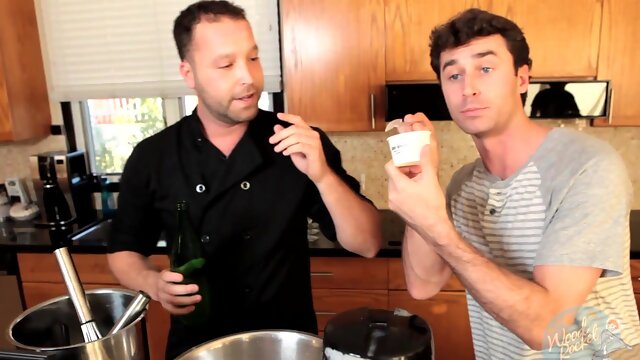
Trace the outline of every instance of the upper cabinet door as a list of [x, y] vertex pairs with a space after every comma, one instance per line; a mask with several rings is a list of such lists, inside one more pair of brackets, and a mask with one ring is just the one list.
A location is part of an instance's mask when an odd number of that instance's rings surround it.
[[0, 0], [0, 142], [32, 139], [46, 137], [50, 132], [51, 117], [49, 101], [37, 26], [35, 9], [33, 0], [12, 1], [8, 0]]
[[563, 1], [551, 0], [511, 0], [507, 1], [482, 1], [487, 4], [483, 8], [506, 17], [514, 21], [522, 28], [530, 48], [530, 56], [533, 61], [531, 76], [538, 78], [555, 78], [582, 77], [595, 78], [597, 71], [599, 44], [602, 10], [602, 0], [568, 0]]
[[477, 1], [467, 0], [436, 0], [432, 1], [418, 0], [385, 0], [386, 43], [386, 82], [403, 81], [437, 80], [437, 78], [430, 65], [429, 46], [429, 37], [432, 29], [463, 10], [477, 5]]
[[597, 119], [593, 124], [598, 125], [629, 126], [640, 126], [640, 102], [638, 98], [640, 91], [640, 67], [632, 64], [638, 64], [640, 56], [640, 49], [637, 45], [637, 37], [640, 32], [640, 2], [636, 0], [605, 0], [603, 11], [602, 34], [598, 71], [598, 79], [611, 80], [613, 91], [611, 98], [612, 107], [609, 119]]
[[299, 115], [309, 123], [326, 131], [364, 131], [384, 128], [384, 9], [383, 0], [281, 0], [280, 7], [282, 30], [282, 41], [284, 85], [287, 112]]
[[385, 0], [386, 20], [386, 71], [387, 81], [422, 81], [435, 80], [437, 75], [430, 69], [429, 44], [429, 34], [434, 27], [445, 22], [457, 13], [471, 7], [478, 7], [506, 17], [515, 21], [523, 30], [529, 44], [533, 61], [532, 76], [537, 78], [596, 77], [602, 0], [573, 0], [567, 1], [545, 0], [505, 0], [501, 1], [481, 0], [436, 0], [432, 1], [414, 0]]

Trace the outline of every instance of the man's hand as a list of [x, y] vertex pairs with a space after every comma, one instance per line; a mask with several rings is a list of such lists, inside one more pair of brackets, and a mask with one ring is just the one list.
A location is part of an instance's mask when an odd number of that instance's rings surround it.
[[175, 315], [183, 315], [191, 312], [195, 309], [194, 305], [202, 300], [201, 296], [196, 294], [199, 290], [197, 284], [177, 284], [183, 280], [183, 275], [179, 273], [164, 270], [156, 274], [155, 283], [156, 292], [153, 297], [155, 301], [159, 301], [166, 310]]
[[420, 224], [423, 229], [428, 231], [434, 226], [443, 221], [448, 221], [445, 198], [438, 179], [438, 145], [435, 135], [435, 130], [433, 126], [423, 113], [405, 116], [404, 122], [399, 128], [400, 132], [423, 130], [431, 130], [431, 139], [430, 144], [425, 146], [421, 152], [421, 159], [419, 165], [400, 168], [394, 167], [392, 160], [385, 165], [385, 169], [389, 177], [389, 208], [397, 213], [412, 227]]
[[274, 151], [281, 153], [286, 156], [290, 156], [296, 168], [306, 175], [317, 185], [330, 170], [327, 164], [320, 138], [319, 133], [314, 130], [300, 117], [295, 115], [283, 113], [277, 113], [278, 118], [293, 125], [286, 128], [277, 124], [274, 128], [275, 134], [269, 138], [269, 143], [275, 144]]

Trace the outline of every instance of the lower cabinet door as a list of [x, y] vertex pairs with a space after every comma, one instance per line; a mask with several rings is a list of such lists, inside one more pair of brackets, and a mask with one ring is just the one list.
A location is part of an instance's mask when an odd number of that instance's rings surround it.
[[474, 359], [474, 354], [465, 292], [459, 291], [443, 291], [428, 300], [417, 300], [412, 298], [407, 291], [389, 291], [389, 309], [401, 308], [421, 317], [430, 325], [434, 339], [435, 360], [461, 359]]
[[388, 304], [388, 291], [384, 290], [352, 290], [330, 289], [313, 289], [313, 295], [314, 307], [317, 317], [319, 333], [321, 337], [324, 333], [324, 329], [327, 323], [332, 317], [341, 312], [361, 307], [365, 307], [379, 309], [386, 309]]

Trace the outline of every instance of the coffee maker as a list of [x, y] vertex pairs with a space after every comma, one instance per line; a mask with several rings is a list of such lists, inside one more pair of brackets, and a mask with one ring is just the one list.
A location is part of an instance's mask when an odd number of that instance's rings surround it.
[[38, 154], [30, 156], [30, 164], [37, 201], [41, 209], [41, 218], [34, 221], [35, 226], [54, 228], [62, 228], [77, 224], [83, 227], [96, 219], [96, 213], [92, 200], [92, 185], [87, 169], [84, 151], [66, 152], [59, 151]]

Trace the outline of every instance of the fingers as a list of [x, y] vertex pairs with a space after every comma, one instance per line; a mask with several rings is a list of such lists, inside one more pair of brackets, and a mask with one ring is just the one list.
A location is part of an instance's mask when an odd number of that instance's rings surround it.
[[274, 151], [278, 152], [282, 152], [286, 150], [295, 145], [307, 145], [311, 143], [315, 140], [313, 136], [309, 134], [303, 133], [295, 133], [285, 138], [281, 141], [274, 147]]
[[181, 274], [165, 270], [160, 273], [158, 288], [158, 300], [162, 305], [166, 309], [173, 314], [179, 315], [188, 313], [194, 310], [195, 306], [192, 306], [202, 300], [202, 296], [197, 294], [198, 290], [198, 285], [194, 284], [179, 284], [184, 278]]
[[163, 270], [160, 274], [160, 278], [163, 282], [170, 283], [177, 283], [182, 282], [184, 278], [182, 274], [176, 272], [172, 272], [167, 270]]
[[407, 176], [397, 167], [393, 164], [393, 161], [390, 161], [386, 163], [384, 167], [387, 174], [388, 174], [390, 187], [393, 184], [397, 184], [401, 183], [407, 179]]
[[283, 155], [289, 155], [298, 152], [307, 153], [321, 144], [319, 133], [307, 126], [293, 125], [285, 128], [277, 124], [274, 128], [275, 134], [268, 139], [271, 144], [276, 144], [274, 151], [283, 153]]
[[411, 130], [415, 131], [420, 130], [428, 130], [433, 133], [435, 130], [431, 121], [427, 118], [425, 114], [419, 111], [418, 113], [406, 115], [403, 119], [403, 122], [411, 126]]
[[195, 310], [195, 306], [191, 305], [192, 306], [180, 307], [165, 303], [162, 303], [163, 308], [164, 308], [169, 312], [172, 314], [177, 315], [184, 315], [189, 313]]
[[293, 125], [297, 125], [305, 127], [309, 127], [307, 124], [300, 116], [286, 113], [277, 113], [277, 116], [279, 119], [289, 123]]

